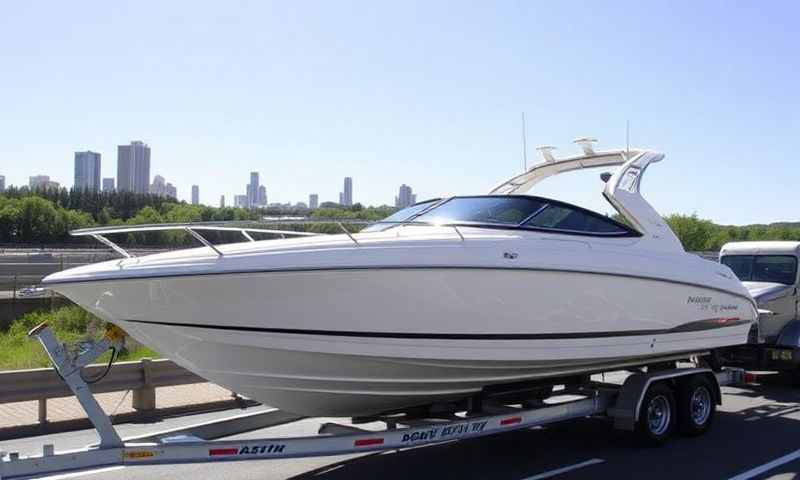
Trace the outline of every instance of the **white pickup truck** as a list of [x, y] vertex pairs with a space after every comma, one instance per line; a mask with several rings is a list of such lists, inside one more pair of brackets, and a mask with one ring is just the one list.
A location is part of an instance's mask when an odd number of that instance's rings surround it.
[[721, 249], [720, 262], [731, 268], [756, 300], [761, 313], [751, 332], [747, 345], [732, 348], [723, 353], [722, 363], [734, 364], [745, 368], [790, 371], [796, 384], [800, 385], [800, 317], [798, 313], [798, 259], [800, 255], [800, 242], [792, 241], [727, 242]]

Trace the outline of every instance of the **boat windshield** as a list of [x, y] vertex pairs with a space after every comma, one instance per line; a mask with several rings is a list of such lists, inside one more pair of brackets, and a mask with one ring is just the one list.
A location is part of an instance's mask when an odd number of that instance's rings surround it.
[[437, 198], [420, 202], [400, 210], [382, 220], [376, 224], [372, 225], [361, 230], [361, 232], [371, 232], [384, 230], [389, 227], [385, 224], [395, 224], [410, 220], [415, 216], [429, 208], [441, 200]]
[[499, 228], [513, 228], [550, 231], [562, 233], [586, 235], [623, 236], [634, 236], [638, 234], [627, 227], [608, 217], [571, 205], [543, 198], [530, 196], [497, 195], [493, 196], [453, 197], [444, 201], [432, 201], [424, 202], [402, 210], [370, 227], [367, 231], [379, 231], [399, 224], [414, 225], [472, 225]]
[[415, 218], [414, 222], [423, 222], [435, 224], [470, 223], [518, 226], [545, 206], [544, 202], [534, 198], [503, 196], [487, 197], [455, 197]]
[[740, 281], [764, 282], [779, 283], [788, 285], [792, 285], [795, 283], [797, 271], [797, 261], [796, 257], [789, 255], [726, 255], [721, 258], [721, 263], [729, 267], [734, 273]]

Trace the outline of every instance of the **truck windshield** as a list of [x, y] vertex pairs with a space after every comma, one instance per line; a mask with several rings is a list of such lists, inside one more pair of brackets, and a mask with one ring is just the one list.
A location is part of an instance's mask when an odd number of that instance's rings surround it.
[[766, 282], [779, 283], [789, 285], [795, 284], [797, 269], [797, 261], [796, 257], [789, 255], [726, 255], [721, 258], [721, 263], [729, 267], [741, 281]]

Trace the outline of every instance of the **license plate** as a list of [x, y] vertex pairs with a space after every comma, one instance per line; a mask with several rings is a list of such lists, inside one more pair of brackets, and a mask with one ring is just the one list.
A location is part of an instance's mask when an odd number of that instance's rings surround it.
[[792, 361], [792, 351], [788, 350], [771, 350], [771, 359], [777, 361]]

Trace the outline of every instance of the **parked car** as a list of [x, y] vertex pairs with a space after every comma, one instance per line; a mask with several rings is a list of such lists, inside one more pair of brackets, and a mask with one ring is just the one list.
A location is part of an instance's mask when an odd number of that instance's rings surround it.
[[21, 298], [35, 298], [47, 296], [48, 290], [42, 287], [33, 286], [29, 286], [18, 290], [17, 296]]
[[800, 254], [800, 242], [790, 241], [757, 241], [753, 242], [729, 242], [722, 247], [719, 259], [732, 270], [748, 289], [758, 305], [760, 313], [758, 321], [751, 330], [748, 344], [726, 350], [721, 360], [725, 363], [755, 369], [787, 371], [792, 373], [795, 383], [800, 386], [800, 318], [798, 310], [798, 258]]

